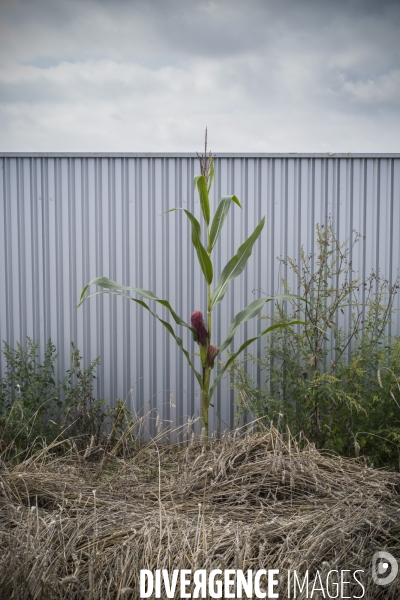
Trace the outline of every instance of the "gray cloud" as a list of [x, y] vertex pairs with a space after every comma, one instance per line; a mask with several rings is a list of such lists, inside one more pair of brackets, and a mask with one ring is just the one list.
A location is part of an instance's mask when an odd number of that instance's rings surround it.
[[95, 151], [126, 151], [195, 150], [207, 123], [215, 151], [399, 151], [400, 129], [400, 27], [400, 5], [397, 1], [351, 0], [341, 1], [297, 0], [199, 0], [191, 2], [184, 0], [113, 0], [4, 0], [0, 6], [0, 150]]

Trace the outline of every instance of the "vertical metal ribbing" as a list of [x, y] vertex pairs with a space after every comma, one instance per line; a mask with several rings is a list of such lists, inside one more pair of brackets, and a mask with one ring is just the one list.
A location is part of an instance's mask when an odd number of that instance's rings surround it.
[[[217, 208], [220, 198], [231, 193], [230, 185], [231, 163], [231, 158], [226, 159], [216, 159], [214, 163], [215, 174], [214, 183], [210, 199], [211, 209], [211, 216]], [[216, 436], [219, 437], [223, 426], [221, 421], [225, 418], [223, 413], [226, 409], [226, 405], [230, 405], [229, 395], [228, 391], [223, 403], [221, 399], [221, 389], [217, 389], [213, 398], [214, 409], [210, 413], [210, 431], [215, 431]], [[213, 275], [213, 282], [212, 287], [217, 285], [219, 275], [223, 266], [226, 262], [226, 257], [230, 255], [229, 242], [228, 237], [224, 236], [220, 240], [221, 243], [215, 246], [212, 251]], [[211, 342], [218, 346], [221, 344], [224, 332], [221, 327], [221, 304], [218, 304], [213, 311], [212, 318], [212, 331]], [[230, 321], [233, 309], [232, 303], [227, 303], [226, 308], [226, 321]], [[228, 214], [227, 223], [231, 220], [232, 216]]]
[[288, 158], [283, 159], [282, 180], [283, 200], [282, 205], [281, 216], [282, 224], [281, 222], [282, 234], [282, 257], [285, 261], [285, 264], [283, 265], [282, 274], [286, 282], [287, 281], [288, 273], [288, 267], [286, 262], [286, 258], [288, 254], [288, 229], [289, 223], [288, 200]]
[[[40, 161], [40, 181], [41, 209], [41, 230], [42, 236], [41, 241], [41, 252], [42, 258], [41, 262], [42, 274], [42, 308], [43, 330], [43, 342], [45, 343], [50, 336], [51, 329], [50, 324], [50, 283], [48, 274], [50, 269], [49, 260], [49, 235], [48, 212], [48, 204], [49, 200], [48, 195], [48, 160], [42, 158]], [[52, 337], [56, 336], [56, 332], [54, 332]]]
[[37, 182], [37, 173], [36, 168], [37, 160], [33, 158], [29, 158], [29, 174], [30, 196], [30, 212], [31, 216], [30, 227], [30, 248], [32, 280], [32, 330], [34, 340], [40, 340], [40, 327], [39, 296], [39, 280], [38, 247], [37, 241], [38, 221], [38, 205]]
[[78, 294], [77, 285], [77, 238], [76, 234], [78, 225], [76, 211], [75, 178], [75, 160], [71, 158], [67, 158], [67, 201], [68, 229], [67, 233], [68, 237], [68, 278], [69, 296], [68, 294], [69, 306], [65, 308], [69, 311], [70, 325], [70, 332], [67, 334], [69, 338], [66, 342], [74, 341], [77, 346], [82, 353], [82, 348], [79, 348], [76, 314], [76, 302]]
[[[335, 222], [337, 240], [338, 238], [340, 241], [340, 229], [341, 207], [341, 184], [342, 180], [341, 175], [341, 168], [342, 162], [341, 158], [336, 160], [337, 174], [337, 178], [336, 211], [336, 224]], [[336, 279], [336, 287], [339, 288], [339, 274]], [[339, 328], [339, 315], [337, 320], [336, 327]], [[335, 354], [335, 361], [338, 357], [337, 351]]]
[[[349, 239], [350, 251], [349, 256], [351, 267], [349, 271], [349, 284], [351, 285], [353, 281], [353, 240], [353, 228], [354, 196], [354, 161], [347, 161], [347, 172], [349, 175], [349, 196], [348, 200], [349, 208], [349, 230], [350, 231], [346, 232], [345, 239]], [[351, 330], [352, 316], [352, 297], [350, 297], [349, 302], [348, 329]], [[350, 344], [348, 349], [350, 358], [352, 350], [353, 349], [353, 344]]]
[[[242, 160], [232, 159], [228, 159], [230, 169], [228, 173], [230, 185], [229, 194], [237, 196], [236, 188], [238, 187], [240, 179], [236, 165], [238, 168]], [[235, 207], [231, 207], [231, 222], [228, 224], [233, 232], [238, 222], [242, 221], [243, 217], [243, 211], [248, 209], [244, 205], [244, 201], [245, 199], [240, 196], [239, 200], [242, 206], [242, 208], [238, 210], [239, 206], [235, 211]], [[228, 306], [230, 301], [231, 310], [229, 318], [229, 323], [232, 323], [235, 316], [235, 312], [234, 301], [230, 293], [227, 299]], [[229, 406], [233, 408], [235, 400], [235, 395], [233, 389], [229, 393]], [[219, 393], [219, 414], [221, 414], [223, 401], [221, 387], [219, 385], [218, 395]], [[220, 304], [219, 306], [219, 310], [220, 336], [222, 331], [222, 309]], [[231, 344], [231, 349], [237, 348], [238, 341], [233, 340]], [[219, 432], [223, 431], [224, 426], [220, 419], [219, 424]], [[225, 265], [220, 264], [219, 274]], [[221, 193], [217, 195], [222, 196], [222, 190], [220, 190]], [[223, 360], [222, 356], [219, 360]], [[231, 381], [233, 384], [233, 376]]]
[[[199, 267], [196, 254], [191, 243], [190, 245], [188, 269], [187, 278], [192, 280], [191, 292], [191, 302], [187, 317], [188, 321], [193, 311], [202, 308], [202, 300], [200, 283], [199, 278], [194, 275], [198, 272]], [[199, 163], [197, 158], [190, 158], [190, 167], [188, 179], [188, 193], [187, 204], [188, 208], [191, 212], [199, 217], [200, 210], [197, 193], [194, 187], [193, 182], [194, 177], [199, 173]], [[191, 386], [187, 393], [192, 393], [192, 400], [189, 414], [193, 417], [199, 417], [200, 413], [201, 395], [197, 381], [193, 375], [191, 375]], [[188, 351], [198, 371], [200, 371], [196, 362], [194, 354], [198, 351], [198, 347], [189, 333], [188, 338]], [[201, 427], [199, 422], [196, 427], [196, 431], [199, 432]], [[171, 251], [170, 258], [173, 259], [173, 251]], [[170, 281], [170, 287], [174, 284]]]
[[[215, 174], [213, 189], [210, 200], [211, 206], [211, 213], [216, 210], [219, 200], [221, 196], [231, 194], [230, 187], [231, 159], [215, 160], [214, 164]], [[210, 420], [211, 424], [210, 431], [216, 430], [217, 437], [220, 435], [222, 425], [221, 420], [221, 412], [223, 408], [220, 389], [214, 394], [213, 403], [215, 407]], [[212, 342], [218, 346], [221, 342], [223, 334], [221, 328], [221, 306], [219, 303], [213, 312], [212, 319]], [[216, 286], [218, 279], [218, 275], [221, 271], [222, 265], [222, 258], [221, 254], [224, 242], [214, 247], [212, 252], [213, 272], [213, 285]], [[227, 320], [231, 320], [233, 308], [231, 303], [226, 306], [227, 314]], [[228, 214], [227, 222], [233, 217]]]
[[336, 211], [334, 214], [334, 225], [336, 230], [335, 232], [338, 237], [339, 235], [340, 211], [340, 197], [341, 175], [340, 171], [341, 167], [341, 159], [335, 159], [336, 175]]
[[[244, 211], [242, 217], [243, 227], [240, 228], [241, 234], [241, 239], [239, 244], [243, 243], [251, 233], [250, 229], [255, 229], [249, 226], [249, 217], [250, 211], [254, 214], [254, 207], [250, 205], [249, 198], [249, 158], [244, 158], [242, 165], [242, 176], [241, 174], [242, 186], [241, 196], [243, 200]], [[239, 287], [244, 292], [238, 295], [241, 299], [241, 306], [245, 307], [249, 302], [249, 286], [248, 269], [245, 269], [236, 283], [235, 288]], [[248, 338], [248, 322], [245, 322], [239, 333], [240, 339], [235, 343], [238, 344]], [[227, 423], [231, 430], [234, 426], [234, 412], [232, 404], [229, 413], [229, 420]], [[232, 250], [232, 257], [237, 250], [238, 243]], [[243, 358], [246, 358], [249, 349], [246, 349], [243, 354]], [[248, 364], [245, 362], [245, 371], [248, 372]], [[240, 306], [236, 311], [239, 312]], [[249, 263], [252, 261], [249, 258]], [[231, 288], [230, 293], [233, 293]]]
[[[95, 223], [95, 246], [96, 250], [95, 254], [96, 276], [100, 276], [104, 274], [103, 267], [103, 229], [102, 206], [102, 158], [95, 158], [94, 163], [94, 201]], [[104, 348], [104, 331], [105, 325], [102, 316], [105, 315], [104, 308], [104, 295], [99, 295], [95, 297], [96, 309], [96, 354], [101, 357], [104, 365], [105, 359], [103, 350]], [[105, 394], [104, 375], [107, 369], [108, 379], [110, 376], [110, 366], [106, 365], [106, 370], [100, 369], [97, 381], [97, 393], [100, 398], [103, 398]]]
[[321, 159], [324, 167], [324, 171], [322, 179], [322, 186], [321, 186], [324, 190], [325, 203], [324, 212], [324, 222], [326, 227], [329, 217], [329, 176], [328, 159]]
[[13, 275], [12, 264], [11, 237], [12, 228], [11, 225], [11, 212], [12, 208], [10, 184], [11, 175], [10, 168], [11, 159], [4, 158], [3, 163], [3, 187], [4, 209], [4, 241], [5, 263], [5, 294], [6, 314], [3, 320], [3, 327], [6, 333], [6, 339], [9, 344], [15, 345], [14, 334], [14, 313], [13, 290], [12, 279]]
[[[129, 189], [129, 159], [125, 157], [121, 159], [121, 179], [120, 183], [121, 187], [121, 222], [117, 224], [117, 229], [121, 227], [122, 241], [122, 284], [126, 286], [134, 285], [130, 281], [129, 275], [130, 269], [130, 259], [131, 253], [129, 231], [129, 208], [130, 204]], [[123, 339], [119, 341], [123, 349], [123, 375], [124, 387], [126, 393], [123, 399], [125, 400], [133, 383], [131, 373], [131, 351], [129, 342], [131, 326], [130, 313], [131, 315], [131, 302], [125, 301], [122, 306], [123, 324]], [[127, 408], [132, 409], [130, 396], [127, 400]], [[118, 236], [116, 231], [116, 238]], [[119, 387], [117, 381], [117, 388]]]
[[16, 188], [17, 198], [17, 227], [18, 249], [18, 284], [19, 330], [20, 338], [25, 340], [27, 332], [27, 310], [24, 310], [27, 291], [27, 286], [26, 282], [27, 278], [26, 259], [27, 254], [25, 230], [24, 190], [24, 185], [23, 160], [16, 158], [16, 170], [17, 184]]
[[[315, 247], [315, 229], [316, 225], [315, 210], [315, 161], [314, 157], [311, 161], [310, 169], [311, 187], [310, 201], [311, 205], [310, 210], [311, 217], [310, 222], [310, 249], [311, 253]], [[311, 266], [312, 272], [314, 272], [315, 264], [314, 257], [311, 262]]]
[[[158, 199], [156, 197], [155, 172], [155, 159], [149, 159], [148, 178], [148, 198], [149, 202], [148, 223], [148, 238], [147, 242], [149, 246], [149, 276], [150, 288], [159, 294], [159, 285], [157, 281], [156, 272], [157, 267], [156, 262], [155, 239], [155, 220], [156, 216], [155, 205]], [[153, 399], [153, 406], [157, 408], [164, 397], [157, 395], [157, 379], [156, 375], [157, 371], [157, 339], [160, 331], [158, 322], [157, 324], [154, 319], [150, 319], [150, 332], [149, 364], [148, 375], [150, 383], [150, 395]], [[158, 407], [150, 423], [150, 433], [153, 438], [157, 433], [155, 418], [160, 418]], [[156, 309], [158, 312], [158, 305]]]
[[[89, 201], [89, 159], [83, 157], [80, 161], [80, 174], [81, 178], [80, 185], [80, 189], [81, 207], [79, 216], [81, 221], [82, 251], [81, 279], [78, 283], [77, 292], [77, 298], [84, 286], [91, 280], [90, 267], [91, 224], [95, 219], [94, 210], [90, 214]], [[85, 332], [83, 335], [83, 343], [82, 347], [83, 355], [89, 363], [98, 356], [91, 356], [91, 341], [93, 336], [92, 331], [90, 310], [95, 311], [95, 303], [92, 302], [92, 310], [89, 302], [85, 302], [77, 313], [77, 317], [78, 328], [85, 328]]]
[[[195, 401], [195, 381], [193, 373], [189, 368], [187, 372], [188, 377], [185, 391], [185, 395], [187, 406], [187, 414], [192, 418], [197, 408]], [[194, 169], [194, 159], [186, 159], [186, 170], [187, 174], [186, 181], [186, 187], [183, 207], [190, 210], [190, 199], [193, 187]], [[188, 249], [187, 256], [186, 281], [189, 282], [194, 269], [194, 250], [190, 241], [190, 235], [188, 235]], [[187, 314], [186, 318], [188, 322], [193, 311], [195, 300], [193, 286], [186, 285], [187, 301]], [[194, 345], [191, 334], [190, 336], [187, 331], [183, 332], [188, 342], [188, 353], [193, 356], [194, 352]], [[188, 229], [190, 224], [187, 223]], [[183, 364], [186, 365], [185, 359]]]
[[[143, 273], [141, 255], [143, 241], [142, 228], [142, 162], [143, 158], [135, 158], [135, 189], [134, 212], [135, 234], [134, 250], [135, 254], [135, 267], [134, 269], [135, 281], [132, 285], [139, 287], [143, 287]], [[140, 416], [143, 417], [143, 408], [146, 401], [144, 397], [143, 364], [143, 352], [136, 352], [136, 369], [137, 391], [136, 395], [138, 399], [136, 406]], [[139, 344], [142, 349], [143, 331], [143, 320], [140, 310], [136, 310], [135, 315], [134, 348], [136, 349]]]
[[[387, 278], [388, 280], [389, 288], [391, 288], [393, 281], [393, 225], [394, 203], [394, 161], [395, 160], [391, 159], [388, 161], [389, 165], [389, 221], [388, 225], [389, 231], [389, 265]], [[388, 332], [389, 338], [391, 338], [392, 332], [392, 323], [390, 322], [388, 326]]]
[[[366, 278], [366, 242], [367, 220], [367, 160], [362, 158], [362, 168], [361, 172], [362, 184], [363, 215], [363, 225], [361, 235], [362, 233], [363, 239], [361, 240], [362, 246], [362, 270], [361, 275], [364, 282]], [[362, 314], [362, 318], [363, 324], [365, 319], [365, 307], [366, 291], [363, 285], [361, 293], [361, 301], [363, 305]]]
[[[5, 280], [6, 282], [5, 267], [5, 206], [6, 206], [4, 190], [4, 168], [5, 158], [1, 158], [0, 161], [0, 288], [5, 291], [6, 287]], [[5, 333], [3, 321], [5, 320], [5, 303], [3, 299], [3, 305], [0, 304], [0, 340], [5, 339]], [[1, 351], [2, 349], [3, 343], [1, 343], [0, 352], [0, 373], [4, 372], [3, 361], [3, 355]], [[6, 295], [4, 292], [4, 300]]]
[[[255, 193], [256, 215], [256, 221], [259, 222], [264, 215], [262, 208], [262, 159], [259, 158], [255, 160], [256, 168], [255, 176], [256, 182]], [[262, 261], [262, 245], [258, 244], [255, 251], [257, 255], [255, 277], [255, 281], [260, 282], [262, 275], [261, 265]], [[261, 359], [262, 353], [262, 344], [265, 342], [261, 338], [257, 343], [257, 351], [256, 355], [258, 359]], [[257, 321], [256, 334], [258, 335], [262, 330], [262, 322], [258, 318]], [[259, 387], [261, 384], [260, 370], [258, 369], [256, 373], [256, 382]], [[257, 299], [261, 297], [261, 291], [259, 287], [255, 291], [254, 299]], [[263, 227], [266, 231], [266, 226]]]
[[[294, 213], [293, 233], [297, 242], [295, 250], [293, 254], [293, 258], [298, 266], [300, 267], [301, 263], [301, 245], [303, 242], [301, 233], [303, 226], [303, 222], [306, 222], [306, 215], [303, 220], [303, 207], [302, 184], [302, 174], [303, 166], [305, 161], [302, 159], [298, 160], [294, 160], [294, 198], [293, 200], [297, 209]], [[299, 294], [299, 280], [296, 276], [293, 281], [293, 293]], [[300, 331], [300, 325], [296, 325], [296, 329], [299, 334]], [[296, 408], [295, 415], [297, 412]]]
[[[162, 245], [163, 249], [162, 256], [162, 290], [163, 298], [170, 298], [170, 286], [168, 274], [170, 265], [169, 247], [170, 245], [169, 224], [168, 217], [173, 215], [164, 215], [171, 207], [169, 201], [169, 161], [162, 157], [161, 162], [161, 212], [163, 213], [162, 226]], [[170, 350], [171, 344], [170, 335], [167, 330], [163, 327], [161, 335], [163, 350], [162, 357], [163, 379], [165, 383], [165, 389], [169, 398], [164, 411], [164, 421], [168, 424], [171, 419], [172, 408], [173, 402], [171, 402], [171, 369]], [[168, 312], [165, 308], [162, 313], [164, 318], [168, 319]], [[171, 441], [171, 436], [168, 434], [168, 441]]]
[[[53, 202], [54, 217], [55, 233], [55, 267], [56, 275], [55, 298], [55, 310], [57, 315], [64, 315], [64, 297], [63, 248], [64, 227], [68, 232], [68, 221], [64, 226], [62, 220], [62, 180], [61, 159], [57, 157], [54, 161], [54, 188], [50, 202]], [[58, 346], [57, 350], [59, 355], [58, 368], [58, 378], [62, 377], [61, 369], [61, 365], [66, 363], [65, 359], [64, 318], [61, 319], [56, 317]]]
[[[267, 244], [263, 246], [266, 247], [267, 260], [265, 261], [268, 271], [265, 277], [267, 288], [263, 291], [269, 296], [275, 295], [276, 278], [275, 274], [276, 270], [276, 255], [275, 251], [276, 235], [275, 237], [276, 217], [275, 178], [276, 159], [274, 158], [268, 159], [267, 182], [267, 215], [269, 215], [270, 223], [268, 229], [268, 237]], [[271, 317], [274, 313], [274, 303], [270, 302], [267, 307], [267, 315]], [[270, 367], [273, 368], [273, 361], [271, 358]]]
[[[183, 218], [182, 211], [176, 211], [176, 228], [177, 250], [175, 257], [176, 264], [175, 279], [174, 284], [176, 288], [176, 309], [178, 314], [183, 315], [183, 295], [184, 291], [182, 287], [183, 279], [183, 235], [182, 230], [184, 226], [187, 227], [187, 223]], [[177, 367], [176, 370], [176, 396], [177, 400], [176, 405], [177, 425], [182, 427], [184, 420], [184, 416], [187, 415], [187, 407], [182, 403], [183, 393], [183, 365], [179, 348], [175, 346], [174, 350], [174, 354]], [[182, 207], [182, 158], [175, 158], [175, 207]], [[177, 440], [183, 441], [183, 436], [181, 431]]]
[[[379, 237], [381, 214], [381, 165], [381, 161], [376, 160], [376, 206], [377, 210], [376, 225], [376, 255], [375, 260], [374, 271], [377, 276], [379, 275], [380, 246], [379, 241]], [[376, 291], [378, 291], [378, 278], [376, 281]]]
[[[400, 240], [396, 229], [397, 225], [400, 221], [400, 202], [398, 198], [400, 195], [400, 166], [399, 161], [393, 159], [393, 183], [392, 188], [393, 200], [392, 204], [393, 208], [393, 228], [394, 234], [392, 239], [393, 257], [393, 265], [392, 269], [393, 273], [393, 278], [392, 283], [400, 283], [399, 276], [400, 278]], [[392, 335], [399, 334], [400, 326], [400, 316], [399, 311], [395, 311], [392, 315], [393, 321]], [[398, 309], [400, 303], [398, 297], [396, 304]]]
[[[124, 399], [135, 381], [134, 406], [143, 412], [152, 394], [168, 390], [153, 399], [163, 419], [181, 419], [200, 410], [198, 385], [172, 339], [160, 323], [150, 320], [142, 307], [121, 298], [100, 295], [85, 302], [78, 312], [75, 308], [83, 284], [103, 274], [129, 285], [149, 288], [169, 300], [179, 315], [188, 320], [193, 309], [205, 307], [205, 288], [191, 243], [187, 218], [180, 211], [160, 217], [161, 213], [176, 206], [189, 207], [201, 221], [199, 204], [191, 182], [199, 167], [194, 157], [33, 157], [3, 158], [0, 182], [1, 252], [0, 283], [0, 338], [13, 345], [28, 336], [41, 341], [41, 355], [50, 336], [60, 355], [58, 376], [69, 367], [69, 341], [75, 339], [87, 365], [99, 354], [102, 361], [98, 373], [96, 394], [112, 404], [117, 396]], [[213, 255], [215, 285], [225, 264], [265, 214], [266, 224], [243, 274], [231, 284], [227, 294], [214, 313], [213, 342], [220, 344], [234, 315], [253, 299], [253, 287], [271, 295], [278, 291], [279, 275], [291, 276], [287, 267], [279, 272], [277, 256], [288, 254], [298, 258], [301, 243], [309, 253], [315, 250], [315, 222], [325, 222], [331, 211], [338, 237], [342, 241], [352, 235], [353, 226], [367, 237], [350, 257], [363, 279], [373, 270], [393, 283], [398, 269], [399, 245], [395, 236], [400, 204], [399, 157], [333, 158], [298, 157], [225, 157], [216, 159], [215, 187], [211, 199], [214, 211], [222, 194], [237, 194], [244, 208], [233, 206]], [[215, 410], [210, 422], [210, 430], [234, 425], [234, 394], [223, 381], [214, 398]], [[266, 322], [251, 322], [241, 327], [231, 349], [237, 348], [244, 338], [264, 326]], [[192, 355], [198, 348], [182, 328], [174, 327]], [[262, 354], [266, 339], [261, 339], [248, 352]], [[175, 410], [168, 402], [169, 389], [174, 395]], [[171, 321], [165, 310], [157, 306], [156, 311]], [[258, 383], [262, 383], [262, 375], [252, 372]], [[270, 314], [272, 303], [267, 305], [262, 314]], [[397, 321], [389, 331], [394, 336], [398, 326]]]
[[[276, 215], [275, 217], [276, 210], [275, 181], [276, 159], [270, 159], [270, 183], [269, 187], [270, 193], [269, 199], [271, 220], [270, 241], [268, 250], [269, 258], [269, 282], [270, 289], [266, 291], [267, 295], [273, 296], [275, 293], [276, 280], [275, 276], [276, 268], [275, 246], [276, 242]], [[273, 311], [273, 305], [272, 307], [272, 313]]]
[[[116, 253], [116, 205], [117, 201], [116, 196], [115, 184], [116, 158], [108, 158], [108, 200], [108, 227], [109, 261], [109, 277], [115, 281], [119, 278], [117, 276]], [[114, 404], [118, 395], [118, 362], [119, 346], [123, 343], [123, 339], [118, 339], [117, 318], [117, 309], [120, 313], [120, 298], [111, 295], [109, 296], [110, 324], [109, 334], [110, 338], [108, 344], [111, 349], [110, 357], [111, 377], [110, 386], [112, 390], [112, 396], [109, 400], [111, 404]], [[118, 202], [121, 203], [121, 198], [118, 198]], [[120, 224], [117, 229], [120, 231]]]

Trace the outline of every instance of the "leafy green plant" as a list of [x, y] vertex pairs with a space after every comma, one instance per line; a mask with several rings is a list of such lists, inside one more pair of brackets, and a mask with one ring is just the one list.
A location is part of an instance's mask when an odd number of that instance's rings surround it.
[[[193, 179], [199, 195], [204, 228], [190, 211], [182, 208], [175, 208], [170, 211], [183, 210], [189, 220], [191, 228], [191, 238], [207, 287], [206, 323], [201, 310], [193, 311], [189, 324], [175, 312], [168, 301], [157, 297], [153, 292], [139, 288], [121, 285], [105, 277], [98, 277], [89, 282], [82, 291], [78, 307], [89, 298], [100, 293], [116, 294], [132, 300], [147, 310], [164, 325], [182, 351], [197, 380], [202, 392], [201, 420], [208, 436], [208, 412], [211, 400], [218, 384], [229, 366], [241, 352], [255, 340], [275, 329], [298, 323], [299, 321], [272, 324], [254, 337], [244, 342], [228, 359], [211, 383], [211, 372], [215, 365], [215, 358], [229, 347], [239, 326], [246, 321], [258, 315], [266, 303], [270, 302], [272, 298], [257, 299], [237, 314], [233, 320], [227, 337], [219, 347], [211, 343], [212, 327], [212, 312], [225, 296], [230, 282], [242, 273], [251, 254], [254, 245], [264, 227], [265, 217], [263, 217], [247, 240], [239, 248], [237, 252], [228, 262], [222, 271], [215, 287], [211, 289], [214, 277], [214, 269], [211, 256], [232, 203], [241, 209], [241, 204], [235, 195], [222, 197], [215, 213], [211, 219], [209, 195], [214, 176], [214, 166], [212, 154], [207, 155], [207, 132], [206, 135], [205, 154], [200, 159], [201, 174]], [[123, 290], [133, 292], [145, 299], [158, 303], [166, 308], [177, 325], [189, 329], [199, 346], [202, 369], [201, 373], [196, 369], [188, 352], [184, 347], [182, 339], [177, 336], [170, 323], [159, 317], [144, 300], [132, 297]], [[92, 285], [96, 285], [104, 289], [86, 295], [87, 290]], [[289, 299], [295, 296], [284, 294], [278, 298]]]
[[57, 356], [56, 347], [49, 338], [42, 361], [39, 357], [39, 342], [27, 337], [26, 348], [18, 342], [15, 349], [5, 342], [3, 352], [6, 364], [4, 377], [0, 381], [0, 452], [8, 457], [14, 456], [23, 457], [36, 448], [50, 443], [58, 437], [79, 437], [83, 440], [88, 437], [98, 441], [103, 433], [103, 426], [106, 414], [104, 410], [105, 400], [95, 399], [93, 395], [93, 382], [99, 359], [94, 360], [85, 370], [81, 368], [81, 356], [72, 341], [71, 367], [61, 382], [56, 382], [55, 367]]
[[93, 443], [98, 444], [103, 434], [106, 415], [105, 407], [106, 403], [105, 399], [96, 399], [93, 393], [94, 380], [96, 379], [95, 373], [100, 361], [99, 356], [85, 369], [81, 367], [82, 357], [74, 342], [71, 342], [72, 349], [71, 358], [71, 366], [60, 385], [63, 392], [64, 400], [58, 399], [57, 403], [60, 411], [61, 428], [68, 437], [80, 437], [84, 443], [87, 437], [93, 438]]
[[367, 415], [360, 415], [364, 418], [358, 425], [355, 441], [356, 454], [362, 453], [371, 456], [373, 463], [380, 466], [389, 466], [400, 470], [400, 339], [397, 337], [386, 344], [381, 346], [379, 350], [376, 364], [380, 366], [377, 372], [377, 380], [378, 384], [372, 395]]
[[18, 342], [15, 349], [5, 342], [3, 352], [6, 363], [4, 378], [0, 380], [0, 450], [13, 454], [19, 454], [30, 444], [37, 439], [46, 437], [54, 433], [54, 424], [49, 421], [49, 416], [54, 410], [56, 401], [58, 397], [58, 390], [55, 381], [55, 363], [57, 356], [54, 344], [48, 339], [42, 363], [38, 357], [39, 343], [28, 337], [26, 349]]
[[[320, 448], [329, 448], [344, 454], [353, 455], [360, 450], [380, 461], [385, 452], [377, 453], [378, 436], [394, 451], [392, 438], [398, 435], [396, 416], [397, 407], [392, 396], [378, 386], [377, 373], [379, 367], [400, 366], [396, 361], [399, 340], [387, 341], [385, 334], [398, 284], [390, 286], [386, 280], [380, 280], [373, 272], [364, 282], [355, 276], [351, 262], [351, 247], [337, 239], [331, 222], [325, 227], [317, 225], [316, 252], [307, 256], [301, 248], [299, 265], [289, 257], [283, 261], [296, 274], [300, 293], [308, 302], [300, 303], [292, 299], [287, 307], [277, 301], [272, 323], [285, 323], [298, 317], [305, 323], [299, 327], [273, 331], [269, 339], [264, 357], [258, 361], [252, 357], [247, 357], [265, 372], [265, 385], [257, 387], [246, 371], [244, 363], [234, 362], [230, 369], [234, 380], [233, 387], [238, 390], [239, 415], [249, 411], [269, 422], [273, 420], [283, 427], [289, 426], [293, 434], [303, 434]], [[283, 280], [284, 291], [289, 291], [287, 283]], [[345, 318], [349, 326], [345, 328], [341, 325]], [[358, 433], [370, 431], [369, 437]], [[354, 244], [361, 239], [356, 234]], [[385, 370], [386, 379], [389, 372]]]

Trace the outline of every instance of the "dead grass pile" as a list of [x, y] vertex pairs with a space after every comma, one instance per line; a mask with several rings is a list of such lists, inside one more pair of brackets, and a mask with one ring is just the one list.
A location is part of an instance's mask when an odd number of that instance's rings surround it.
[[[291, 440], [273, 430], [257, 435], [233, 434], [206, 447], [198, 442], [183, 448], [148, 445], [139, 447], [132, 458], [124, 459], [112, 456], [101, 473], [98, 464], [71, 448], [63, 457], [52, 455], [52, 448], [17, 466], [0, 465], [0, 588], [3, 599], [104, 599], [139, 598], [139, 569], [192, 569], [280, 569], [280, 597], [287, 597], [286, 578], [288, 569], [303, 575], [308, 568], [311, 582], [317, 570], [323, 581], [329, 570], [365, 570], [359, 576], [366, 590], [364, 598], [398, 600], [400, 593], [399, 576], [389, 587], [377, 586], [371, 579], [371, 560], [375, 551], [387, 550], [400, 559], [400, 475], [371, 469], [361, 462], [321, 454], [308, 444], [302, 450]], [[347, 596], [360, 596], [361, 587], [348, 585]], [[308, 598], [304, 589], [296, 598]], [[313, 598], [324, 597], [321, 592], [314, 592]]]

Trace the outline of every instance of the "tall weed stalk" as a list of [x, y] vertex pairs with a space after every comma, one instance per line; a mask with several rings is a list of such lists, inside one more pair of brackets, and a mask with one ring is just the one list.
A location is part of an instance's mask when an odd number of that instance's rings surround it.
[[[277, 324], [299, 319], [305, 323], [296, 327], [275, 330], [268, 339], [264, 357], [259, 361], [250, 355], [246, 360], [256, 364], [264, 372], [265, 384], [258, 387], [247, 373], [246, 362], [233, 362], [230, 367], [234, 387], [238, 392], [238, 415], [249, 412], [269, 423], [273, 421], [281, 427], [289, 426], [293, 434], [304, 435], [319, 448], [329, 448], [348, 455], [368, 453], [380, 462], [397, 457], [397, 443], [400, 447], [400, 410], [387, 390], [389, 372], [381, 373], [386, 383], [383, 390], [378, 384], [377, 373], [379, 368], [392, 364], [396, 374], [400, 373], [399, 353], [400, 343], [397, 338], [388, 340], [386, 335], [394, 298], [399, 284], [391, 285], [374, 273], [362, 281], [353, 270], [351, 256], [353, 247], [339, 241], [331, 221], [325, 226], [316, 226], [316, 251], [308, 256], [301, 247], [299, 263], [289, 257], [281, 261], [290, 268], [298, 282], [298, 293], [308, 302], [300, 302], [291, 298], [286, 307], [282, 301], [276, 302], [272, 322]], [[285, 293], [290, 291], [286, 280], [281, 280]], [[356, 234], [352, 245], [359, 243], [361, 237]]]

